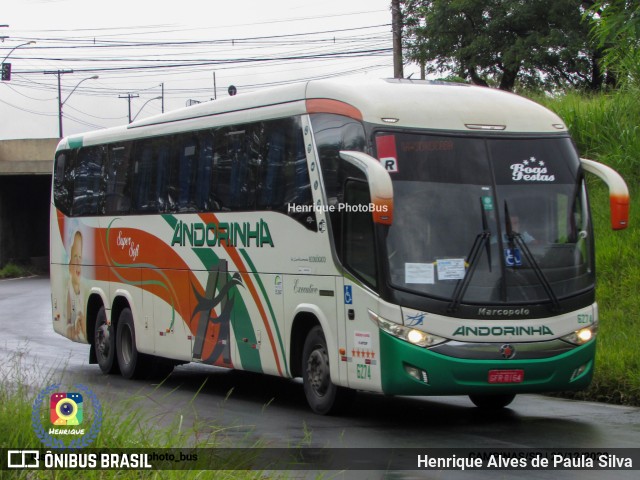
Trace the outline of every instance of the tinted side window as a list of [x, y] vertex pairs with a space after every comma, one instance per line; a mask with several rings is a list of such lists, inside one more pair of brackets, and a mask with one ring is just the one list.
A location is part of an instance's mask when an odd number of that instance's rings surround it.
[[[312, 205], [312, 197], [303, 136], [299, 118], [295, 117], [263, 123], [263, 149], [262, 160], [258, 177], [258, 189], [259, 193], [257, 205], [258, 209], [274, 210], [289, 214], [289, 206], [300, 205]], [[315, 228], [315, 215], [290, 213], [309, 228]]]
[[150, 212], [163, 212], [168, 210], [168, 178], [169, 174], [170, 136], [139, 141], [135, 143], [133, 156], [132, 203], [132, 211], [137, 213]]
[[77, 152], [75, 150], [59, 151], [56, 156], [53, 183], [53, 200], [55, 205], [60, 211], [66, 215], [70, 215], [72, 201], [74, 169], [74, 160]]
[[131, 146], [130, 142], [121, 144], [113, 144], [109, 146], [108, 159], [106, 164], [105, 175], [106, 185], [103, 212], [109, 215], [129, 213], [131, 204], [131, 200], [130, 196], [131, 192], [130, 180], [131, 164], [130, 158]]
[[311, 116], [312, 125], [319, 156], [325, 191], [330, 205], [341, 201], [340, 197], [346, 177], [341, 166], [344, 162], [339, 157], [340, 150], [365, 151], [366, 143], [364, 129], [360, 122], [347, 117], [331, 114], [316, 114]]
[[180, 212], [212, 211], [211, 184], [211, 178], [213, 166], [213, 148], [214, 142], [212, 131], [205, 130], [199, 132], [195, 132], [177, 135], [174, 140], [176, 151], [175, 162], [172, 166], [172, 170], [169, 190], [169, 203], [172, 210]]
[[328, 204], [337, 208], [329, 214], [336, 250], [340, 258], [342, 249], [341, 234], [342, 224], [337, 206], [344, 202], [343, 191], [345, 181], [349, 178], [361, 178], [363, 173], [340, 158], [339, 151], [345, 150], [365, 151], [365, 134], [362, 124], [350, 118], [332, 114], [316, 114], [311, 116], [314, 135], [318, 152], [325, 193], [327, 197]]
[[106, 150], [104, 146], [82, 147], [77, 155], [73, 178], [73, 202], [70, 213], [74, 216], [97, 215], [99, 212], [99, 206], [102, 200], [103, 190], [102, 192], [103, 169]]
[[223, 210], [251, 210], [255, 209], [256, 191], [256, 169], [260, 162], [260, 152], [261, 130], [258, 125], [244, 125], [235, 127], [227, 127], [216, 130], [215, 134], [213, 191], [217, 202]]

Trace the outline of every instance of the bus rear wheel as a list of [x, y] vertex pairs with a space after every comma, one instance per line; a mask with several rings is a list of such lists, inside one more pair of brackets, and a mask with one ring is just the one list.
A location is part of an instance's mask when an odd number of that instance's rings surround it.
[[94, 346], [97, 362], [102, 372], [106, 374], [118, 373], [118, 364], [116, 360], [115, 345], [115, 338], [113, 325], [108, 325], [105, 309], [103, 305], [99, 310], [96, 316], [96, 320], [94, 332]]
[[514, 399], [516, 395], [514, 394], [498, 394], [492, 395], [469, 395], [470, 400], [479, 408], [485, 410], [497, 410], [505, 407], [511, 403]]
[[302, 370], [304, 390], [308, 404], [314, 412], [322, 415], [338, 413], [348, 406], [355, 393], [352, 389], [337, 386], [331, 381], [329, 359], [325, 336], [321, 327], [316, 325], [308, 334], [304, 345]]
[[121, 374], [125, 378], [129, 379], [136, 378], [141, 378], [146, 372], [146, 356], [138, 352], [136, 346], [135, 330], [131, 310], [125, 307], [120, 314], [117, 327], [116, 342], [117, 359]]

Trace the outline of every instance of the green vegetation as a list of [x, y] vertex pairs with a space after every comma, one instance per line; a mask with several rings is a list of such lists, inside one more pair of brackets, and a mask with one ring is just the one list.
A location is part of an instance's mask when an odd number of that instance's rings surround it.
[[[183, 426], [183, 413], [158, 413], [158, 408], [148, 409], [149, 400], [155, 403], [172, 394], [157, 389], [136, 393], [128, 400], [114, 404], [102, 398], [102, 421], [97, 438], [90, 448], [198, 448], [233, 447], [224, 438], [227, 432], [199, 420], [189, 427]], [[32, 425], [32, 410], [38, 391], [27, 383], [46, 386], [58, 382], [46, 375], [40, 375], [38, 367], [23, 369], [22, 354], [18, 353], [12, 360], [0, 368], [0, 432], [0, 448], [45, 448], [37, 436]], [[203, 478], [203, 472], [193, 471], [168, 470], [150, 471], [84, 470], [79, 477], [93, 479], [127, 478], [166, 479]], [[240, 470], [247, 464], [248, 458], [231, 457], [220, 460], [221, 469], [215, 471], [216, 478], [241, 479], [256, 479], [265, 477], [265, 472], [260, 471]], [[26, 470], [10, 472], [10, 478], [23, 479], [78, 479], [80, 472], [71, 470], [41, 471]], [[87, 408], [85, 422], [91, 428], [95, 410]], [[42, 414], [46, 418], [48, 414], [47, 398], [41, 405]], [[275, 472], [269, 472], [270, 478], [281, 477]], [[184, 408], [189, 408], [197, 395], [197, 391], [191, 402]], [[9, 473], [0, 471], [0, 478]], [[209, 471], [204, 478], [208, 478], [214, 471]], [[48, 429], [47, 420], [42, 424]], [[261, 446], [253, 444], [244, 446]]]
[[30, 275], [30, 272], [25, 267], [11, 263], [9, 263], [0, 269], [0, 279], [22, 277]]
[[598, 284], [597, 290], [600, 318], [595, 376], [591, 387], [587, 391], [572, 395], [579, 398], [640, 406], [640, 317], [637, 313], [640, 309], [640, 263], [637, 249], [640, 244], [640, 128], [640, 103], [638, 97], [640, 90], [631, 89], [591, 95], [572, 93], [553, 98], [539, 97], [533, 99], [544, 104], [562, 117], [568, 126], [582, 156], [610, 165], [623, 175], [629, 187], [631, 196], [630, 227], [623, 231], [611, 231], [608, 210], [609, 202], [607, 188], [596, 179], [590, 182], [590, 199], [595, 227]]

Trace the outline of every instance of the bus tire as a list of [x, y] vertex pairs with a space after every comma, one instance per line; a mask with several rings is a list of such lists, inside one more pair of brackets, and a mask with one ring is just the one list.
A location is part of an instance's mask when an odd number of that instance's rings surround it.
[[118, 373], [118, 364], [116, 360], [115, 334], [113, 324], [108, 326], [106, 312], [103, 305], [97, 313], [94, 331], [93, 345], [97, 363], [104, 374], [111, 374]]
[[329, 357], [325, 337], [321, 326], [315, 326], [307, 335], [303, 349], [302, 366], [303, 385], [306, 398], [309, 405], [314, 412], [323, 415], [338, 413], [346, 408], [356, 393], [350, 389], [337, 386], [330, 379]]
[[514, 399], [516, 395], [514, 394], [495, 394], [493, 395], [489, 394], [487, 395], [469, 395], [470, 400], [479, 408], [485, 410], [497, 410], [505, 407], [511, 403]]
[[121, 375], [126, 379], [141, 378], [146, 372], [146, 356], [137, 352], [136, 343], [135, 331], [132, 314], [130, 308], [124, 308], [120, 314], [118, 322], [116, 337], [116, 347], [117, 359]]

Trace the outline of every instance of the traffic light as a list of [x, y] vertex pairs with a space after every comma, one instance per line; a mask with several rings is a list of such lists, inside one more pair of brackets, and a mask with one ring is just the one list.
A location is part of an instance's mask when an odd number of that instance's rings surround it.
[[2, 81], [9, 81], [11, 78], [11, 63], [2, 63], [2, 70], [1, 77]]

